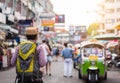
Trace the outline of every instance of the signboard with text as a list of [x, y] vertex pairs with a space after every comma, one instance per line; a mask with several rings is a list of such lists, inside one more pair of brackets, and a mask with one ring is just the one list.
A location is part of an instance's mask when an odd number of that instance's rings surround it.
[[65, 23], [65, 15], [63, 14], [59, 14], [61, 15], [55, 15], [55, 23]]
[[54, 26], [54, 20], [42, 20], [41, 23], [42, 26]]

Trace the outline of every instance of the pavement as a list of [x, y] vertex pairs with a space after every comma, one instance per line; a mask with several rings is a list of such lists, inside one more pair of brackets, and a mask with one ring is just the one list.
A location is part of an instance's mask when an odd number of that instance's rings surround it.
[[[58, 62], [52, 62], [52, 69], [51, 76], [45, 74], [43, 77], [44, 83], [85, 83], [84, 80], [78, 79], [78, 73], [77, 69], [73, 69], [73, 76], [72, 78], [68, 77], [64, 77], [63, 75], [64, 69], [63, 71], [64, 66], [64, 62], [63, 62], [62, 58], [59, 58]], [[14, 83], [15, 78], [16, 76], [15, 67], [13, 67], [0, 71], [0, 83]], [[120, 69], [118, 68], [111, 68], [110, 70], [109, 68], [108, 75], [108, 79], [109, 80], [105, 81], [99, 83], [120, 83]]]

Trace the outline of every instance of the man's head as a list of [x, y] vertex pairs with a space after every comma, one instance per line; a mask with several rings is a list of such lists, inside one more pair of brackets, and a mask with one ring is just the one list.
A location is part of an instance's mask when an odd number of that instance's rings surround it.
[[28, 40], [36, 40], [37, 38], [38, 32], [38, 28], [32, 27], [27, 27], [26, 30], [26, 36]]

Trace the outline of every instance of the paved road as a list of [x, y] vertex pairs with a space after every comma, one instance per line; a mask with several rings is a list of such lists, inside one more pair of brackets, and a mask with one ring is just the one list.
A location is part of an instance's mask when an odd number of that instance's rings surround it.
[[[67, 78], [63, 77], [63, 63], [61, 59], [57, 62], [53, 62], [52, 65], [52, 76], [44, 75], [43, 79], [44, 81], [44, 83], [86, 83], [82, 80], [78, 79], [78, 73], [76, 69], [73, 69], [73, 78]], [[14, 83], [15, 75], [15, 68], [11, 68], [11, 69], [4, 71], [0, 71], [0, 83]], [[115, 71], [114, 70], [108, 71], [108, 80], [107, 81], [99, 82], [102, 83], [120, 83], [120, 69]]]

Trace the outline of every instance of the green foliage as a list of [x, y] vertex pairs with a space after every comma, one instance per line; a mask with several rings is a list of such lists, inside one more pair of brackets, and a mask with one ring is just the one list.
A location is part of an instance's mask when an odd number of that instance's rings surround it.
[[91, 24], [90, 24], [88, 28], [87, 33], [88, 35], [92, 35], [93, 36], [98, 34], [97, 30], [99, 29], [99, 23], [95, 22]]

